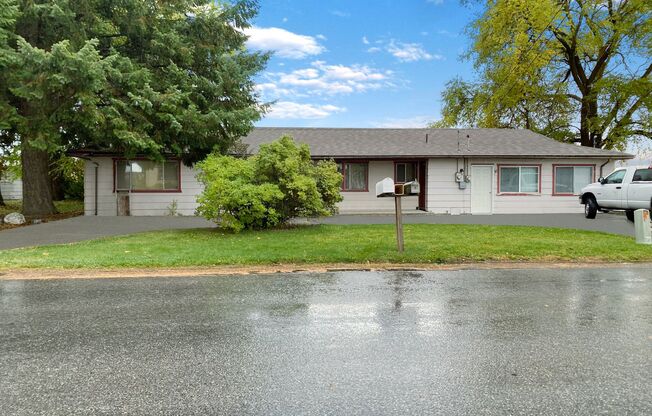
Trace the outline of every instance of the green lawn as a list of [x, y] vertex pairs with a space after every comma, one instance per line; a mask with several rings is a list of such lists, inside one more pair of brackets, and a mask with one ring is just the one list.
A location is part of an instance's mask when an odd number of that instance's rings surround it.
[[652, 246], [636, 245], [633, 238], [595, 232], [533, 227], [459, 225], [421, 225], [405, 225], [405, 253], [396, 253], [394, 229], [392, 225], [328, 225], [297, 227], [288, 229], [227, 234], [208, 229], [153, 232], [110, 238], [75, 244], [0, 251], [0, 268], [97, 268], [235, 265], [257, 265], [287, 263], [364, 263], [368, 262], [415, 263], [445, 263], [502, 261], [652, 261]]

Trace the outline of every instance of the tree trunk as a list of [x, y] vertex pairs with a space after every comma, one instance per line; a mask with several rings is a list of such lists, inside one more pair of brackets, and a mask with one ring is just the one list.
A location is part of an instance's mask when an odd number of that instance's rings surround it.
[[596, 123], [598, 116], [598, 105], [596, 99], [590, 99], [588, 103], [588, 118], [590, 134], [590, 142], [592, 147], [597, 148], [602, 148], [601, 132], [596, 128]]
[[23, 145], [21, 151], [23, 190], [23, 214], [27, 216], [43, 216], [57, 213], [53, 203], [52, 192], [49, 171], [49, 155], [47, 151], [36, 149], [27, 144], [28, 139], [23, 137]]
[[583, 98], [581, 106], [580, 115], [580, 142], [581, 146], [594, 147], [591, 141], [591, 137], [589, 125], [589, 104], [587, 99]]
[[603, 144], [602, 141], [602, 133], [598, 128], [597, 130], [595, 124], [598, 117], [598, 106], [597, 99], [584, 96], [582, 100], [580, 115], [580, 141], [582, 146], [601, 148]]
[[1, 188], [0, 190], [0, 206], [5, 206], [5, 203], [3, 198]]
[[65, 199], [64, 185], [62, 179], [60, 175], [51, 175], [51, 180], [52, 196], [53, 200], [58, 201]]

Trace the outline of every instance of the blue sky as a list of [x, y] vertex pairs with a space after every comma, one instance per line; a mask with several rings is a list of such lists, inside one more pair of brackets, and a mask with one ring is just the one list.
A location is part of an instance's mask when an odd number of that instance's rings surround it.
[[263, 126], [347, 127], [421, 127], [440, 118], [440, 96], [446, 82], [456, 76], [472, 78], [471, 63], [459, 61], [460, 55], [468, 48], [469, 42], [463, 31], [478, 11], [455, 0], [359, 0], [355, 1], [281, 0], [260, 0], [260, 14], [253, 21], [253, 27], [247, 31], [250, 36], [248, 46], [253, 49], [277, 51], [257, 80], [260, 94], [265, 101], [277, 101], [272, 111], [256, 125]]

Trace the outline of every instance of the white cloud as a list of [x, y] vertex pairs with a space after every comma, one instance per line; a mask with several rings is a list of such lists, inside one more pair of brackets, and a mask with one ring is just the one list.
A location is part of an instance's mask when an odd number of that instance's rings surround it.
[[[380, 46], [374, 46], [367, 49], [367, 53], [374, 53], [382, 51], [383, 49], [395, 57], [402, 62], [412, 62], [426, 60], [444, 60], [445, 56], [438, 54], [433, 54], [427, 51], [421, 43], [408, 43], [400, 42], [394, 39], [387, 40], [375, 40], [373, 43]], [[367, 38], [363, 36], [363, 43], [367, 44], [369, 43]], [[420, 32], [424, 36], [428, 34], [428, 32]]]
[[255, 89], [258, 93], [264, 96], [275, 97], [286, 96], [291, 95], [295, 95], [293, 91], [289, 89], [283, 88], [276, 84], [271, 82], [262, 83], [256, 84]]
[[282, 23], [283, 21], [284, 23], [288, 21], [288, 18], [287, 17], [283, 17], [282, 19]]
[[372, 123], [373, 127], [382, 128], [422, 128], [426, 127], [433, 121], [431, 116], [420, 115], [416, 116], [404, 118], [389, 118], [384, 120], [380, 122]]
[[435, 4], [436, 5], [440, 5], [444, 3], [444, 0], [426, 0], [427, 3]]
[[288, 101], [282, 101], [274, 104], [270, 112], [266, 116], [266, 118], [279, 119], [316, 119], [325, 118], [333, 114], [346, 111], [346, 108], [328, 104], [324, 105], [308, 104], [299, 103]]
[[456, 38], [458, 35], [447, 30], [443, 29], [437, 31], [437, 34], [448, 37], [452, 38]]
[[392, 86], [390, 80], [394, 72], [387, 70], [383, 71], [364, 65], [353, 65], [349, 66], [329, 64], [323, 61], [313, 61], [310, 67], [299, 69], [289, 72], [271, 72], [266, 74], [266, 82], [260, 84], [256, 87], [266, 99], [274, 100], [284, 96], [309, 95], [332, 95], [358, 93]]
[[343, 18], [348, 18], [352, 15], [348, 12], [339, 10], [332, 10], [330, 13], [335, 16]]
[[397, 42], [393, 38], [387, 46], [387, 51], [402, 62], [412, 62], [424, 60], [443, 60], [444, 56], [437, 54], [432, 54], [426, 51], [422, 45], [418, 43], [407, 43]]
[[281, 28], [271, 27], [267, 28], [253, 27], [244, 29], [244, 33], [250, 38], [247, 41], [247, 46], [252, 49], [259, 50], [268, 50], [275, 51], [277, 56], [293, 59], [301, 59], [311, 55], [318, 55], [326, 49], [316, 41], [315, 37], [304, 35], [300, 35]]
[[363, 36], [362, 39], [362, 43], [366, 45], [368, 45], [370, 43], [366, 36]]
[[321, 34], [318, 34], [314, 37], [321, 40], [327, 40], [327, 37], [325, 35]]

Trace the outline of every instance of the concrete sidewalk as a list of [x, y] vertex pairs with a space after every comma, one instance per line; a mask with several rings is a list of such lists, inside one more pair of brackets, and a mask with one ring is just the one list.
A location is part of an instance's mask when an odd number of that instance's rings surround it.
[[[0, 250], [51, 244], [64, 244], [100, 238], [149, 231], [214, 227], [214, 224], [200, 217], [172, 217], [168, 216], [152, 217], [107, 217], [81, 216], [68, 219], [0, 231]], [[480, 215], [473, 216], [469, 215], [439, 215], [423, 213], [417, 214], [412, 213], [403, 216], [404, 224], [472, 224], [495, 225], [522, 225], [565, 228], [605, 232], [629, 236], [633, 236], [633, 226], [622, 215], [600, 214], [596, 220], [587, 220], [580, 214]], [[343, 214], [332, 217], [307, 220], [310, 224], [393, 224], [394, 214]]]

